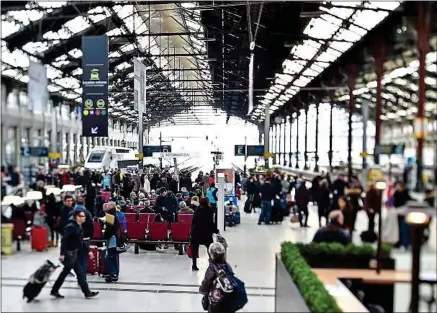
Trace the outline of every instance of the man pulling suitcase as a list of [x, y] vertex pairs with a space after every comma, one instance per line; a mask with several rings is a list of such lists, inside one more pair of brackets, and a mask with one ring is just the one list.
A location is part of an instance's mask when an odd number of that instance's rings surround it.
[[[88, 284], [86, 281], [86, 275], [82, 272], [87, 270], [82, 267], [81, 263], [78, 257], [78, 253], [83, 245], [83, 231], [81, 225], [85, 222], [86, 216], [84, 210], [74, 210], [73, 215], [69, 220], [65, 228], [61, 244], [61, 254], [59, 259], [64, 265], [64, 267], [53, 286], [50, 295], [56, 298], [65, 298], [59, 292], [59, 290], [72, 269], [75, 271], [79, 286], [87, 299], [93, 298], [99, 294], [99, 292], [90, 291]], [[93, 257], [91, 253], [90, 257]]]

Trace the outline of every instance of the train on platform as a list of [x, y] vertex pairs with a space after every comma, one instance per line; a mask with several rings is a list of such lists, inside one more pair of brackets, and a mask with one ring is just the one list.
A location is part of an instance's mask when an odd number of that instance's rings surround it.
[[87, 157], [84, 165], [85, 169], [98, 170], [117, 169], [120, 161], [135, 160], [135, 155], [137, 151], [131, 148], [123, 147], [110, 147], [100, 146], [98, 147], [92, 148]]

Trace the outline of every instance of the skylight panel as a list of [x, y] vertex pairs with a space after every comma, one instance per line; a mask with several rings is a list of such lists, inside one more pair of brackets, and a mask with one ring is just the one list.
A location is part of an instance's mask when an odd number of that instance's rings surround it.
[[4, 21], [2, 17], [1, 26], [1, 30], [2, 38], [5, 38], [12, 34], [16, 32], [21, 28], [20, 25], [14, 22], [9, 21], [5, 20]]
[[2, 71], [2, 75], [5, 75], [11, 77], [15, 77], [19, 76], [19, 74], [17, 70], [13, 69], [8, 69], [4, 71]]
[[127, 45], [126, 45], [122, 47], [121, 47], [120, 51], [121, 49], [121, 51], [126, 53], [135, 49], [135, 46], [133, 44], [129, 44]]
[[117, 13], [117, 14], [120, 18], [124, 20], [126, 18], [130, 15], [132, 14], [133, 10], [133, 5], [124, 5], [122, 6], [118, 6], [114, 7], [114, 9]]
[[81, 16], [77, 16], [77, 17], [72, 20], [71, 20], [64, 24], [65, 27], [73, 33], [76, 34], [90, 27], [90, 25], [85, 18]]
[[325, 63], [320, 62], [316, 62], [312, 64], [310, 68], [314, 71], [318, 73], [321, 73], [327, 66], [327, 64]]
[[44, 14], [44, 13], [37, 10], [22, 10], [20, 11], [10, 11], [6, 14], [10, 16], [11, 16], [15, 19], [20, 22], [25, 26], [26, 26], [31, 22], [36, 21], [42, 18]]
[[121, 57], [121, 56], [120, 52], [116, 51], [111, 52], [108, 56], [110, 58], [117, 58]]
[[112, 29], [112, 30], [107, 32], [106, 35], [109, 37], [114, 36], [118, 36], [122, 34], [124, 32], [119, 28], [114, 28], [116, 29]]
[[388, 12], [382, 11], [373, 11], [365, 10], [357, 13], [355, 21], [355, 24], [359, 25], [367, 29], [367, 30], [371, 30], [373, 28], [383, 20], [384, 18], [388, 16]]
[[328, 52], [323, 52], [317, 59], [318, 61], [327, 62], [332, 62], [336, 60], [337, 58], [336, 56]]
[[319, 73], [310, 68], [307, 68], [303, 73], [304, 76], [309, 76], [314, 77], [318, 76]]
[[44, 1], [42, 2], [36, 2], [40, 7], [48, 9], [49, 8], [59, 8], [66, 5], [68, 3], [64, 1], [46, 1], [48, 2]]
[[338, 28], [338, 27], [322, 19], [318, 18], [317, 19], [313, 19], [305, 29], [304, 34], [317, 38], [327, 39], [331, 38]]
[[13, 52], [9, 52], [9, 50], [5, 50], [2, 54], [2, 61], [15, 67], [23, 68], [27, 68], [29, 65], [29, 58], [22, 51], [18, 50], [14, 50]]
[[67, 53], [74, 58], [80, 58], [82, 55], [82, 51], [76, 48], [72, 50]]

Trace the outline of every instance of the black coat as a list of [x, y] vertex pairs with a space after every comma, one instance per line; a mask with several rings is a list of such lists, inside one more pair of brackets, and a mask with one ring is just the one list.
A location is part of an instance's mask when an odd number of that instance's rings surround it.
[[213, 241], [213, 234], [218, 232], [213, 219], [213, 212], [212, 208], [208, 207], [199, 207], [195, 212], [193, 216], [191, 235], [191, 242], [195, 244], [204, 245], [209, 246]]
[[312, 242], [317, 243], [323, 243], [321, 242], [330, 243], [339, 243], [344, 245], [348, 245], [351, 241], [350, 237], [339, 225], [333, 224], [329, 224], [325, 227], [320, 228], [316, 233]]

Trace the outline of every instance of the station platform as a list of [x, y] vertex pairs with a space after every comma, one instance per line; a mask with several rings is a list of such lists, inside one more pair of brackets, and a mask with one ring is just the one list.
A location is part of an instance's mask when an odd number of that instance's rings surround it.
[[[85, 300], [74, 278], [68, 278], [60, 292], [67, 297], [60, 300], [50, 298], [49, 293], [53, 281], [49, 282], [35, 302], [27, 303], [22, 298], [22, 289], [27, 279], [40, 264], [47, 259], [55, 261], [60, 253], [56, 248], [43, 253], [31, 252], [28, 246], [23, 245], [22, 251], [7, 257], [2, 257], [2, 312], [87, 312], [139, 312], [202, 312], [201, 296], [198, 292], [198, 287], [203, 278], [207, 265], [206, 249], [201, 247], [198, 272], [191, 272], [191, 260], [185, 255], [179, 256], [173, 248], [163, 252], [148, 252], [140, 251], [140, 255], [135, 255], [132, 249], [120, 256], [120, 281], [115, 284], [106, 284], [102, 278], [97, 276], [87, 276], [91, 290], [101, 291], [97, 299]], [[237, 276], [245, 282], [249, 298], [249, 302], [241, 312], [274, 312], [274, 293], [275, 253], [279, 252], [281, 241], [310, 242], [318, 227], [316, 208], [312, 206], [310, 213], [309, 228], [302, 229], [297, 225], [291, 225], [287, 219], [281, 225], [257, 226], [258, 214], [242, 214], [241, 224], [235, 227], [225, 229], [224, 235], [229, 244], [228, 259]], [[423, 249], [422, 260], [422, 270], [426, 272], [436, 271], [436, 245], [435, 222], [430, 243]], [[409, 302], [409, 284], [400, 284], [395, 287], [396, 312], [405, 312]], [[395, 251], [397, 269], [411, 269], [411, 253], [406, 251]], [[357, 231], [353, 241], [360, 243], [358, 235], [367, 225], [367, 218], [364, 212], [360, 212], [357, 221]], [[51, 278], [56, 279], [58, 271]], [[430, 290], [422, 290], [426, 294]]]

